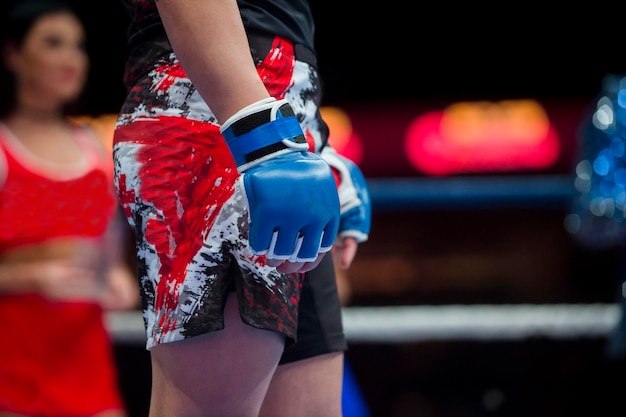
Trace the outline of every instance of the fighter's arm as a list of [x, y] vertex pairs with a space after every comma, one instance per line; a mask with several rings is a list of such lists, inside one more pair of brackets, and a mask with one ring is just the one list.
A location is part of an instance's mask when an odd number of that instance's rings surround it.
[[171, 44], [185, 70], [200, 94], [210, 107], [220, 123], [224, 123], [227, 119], [241, 109], [255, 102], [270, 97], [255, 68], [236, 0], [157, 0], [157, 6]]
[[237, 164], [247, 200], [250, 226], [249, 239], [251, 249], [257, 254], [266, 256], [270, 265], [276, 266], [280, 272], [305, 272], [316, 265], [324, 254], [330, 250], [338, 228], [339, 216], [339, 200], [330, 168], [317, 154], [310, 153], [300, 125], [289, 103], [270, 96], [255, 68], [236, 0], [156, 0], [160, 15], [173, 49], [190, 79], [222, 125], [221, 130]]

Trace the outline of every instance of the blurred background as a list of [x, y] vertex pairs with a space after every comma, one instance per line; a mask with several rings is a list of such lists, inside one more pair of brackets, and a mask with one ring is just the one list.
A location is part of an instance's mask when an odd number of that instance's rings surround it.
[[[364, 6], [363, 2], [312, 2], [317, 19], [319, 63], [326, 90], [324, 104], [334, 146], [360, 165], [371, 187], [374, 213], [372, 231], [347, 276], [351, 299], [346, 309], [346, 329], [352, 346], [347, 355], [370, 417], [578, 416], [611, 415], [622, 406], [626, 366], [619, 336], [623, 250], [620, 238], [608, 239], [603, 231], [588, 239], [581, 226], [590, 208], [580, 199], [589, 188], [589, 173], [581, 173], [579, 163], [588, 156], [592, 162], [599, 143], [584, 129], [590, 125], [602, 97], [619, 104], [620, 76], [626, 73], [622, 15], [626, 5], [590, 4], [547, 9], [546, 5], [508, 4], [501, 6], [396, 3]], [[84, 103], [84, 116], [102, 122], [117, 112], [125, 95], [121, 80], [126, 55], [125, 34], [127, 19], [119, 2], [108, 1], [97, 6], [76, 0], [75, 5], [87, 23], [92, 72]], [[141, 338], [115, 333], [121, 381], [133, 417], [148, 415], [150, 365]], [[604, 211], [599, 215], [620, 229], [618, 216]], [[613, 108], [611, 127], [621, 124], [619, 108]]]

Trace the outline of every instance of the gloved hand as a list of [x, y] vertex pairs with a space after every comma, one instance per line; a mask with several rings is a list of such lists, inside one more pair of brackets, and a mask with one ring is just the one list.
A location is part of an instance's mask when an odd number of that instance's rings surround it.
[[284, 260], [298, 264], [316, 261], [320, 255], [331, 250], [339, 225], [340, 208], [338, 194], [332, 172], [327, 163], [317, 155], [308, 151], [308, 145], [293, 110], [287, 101], [269, 98], [247, 106], [228, 119], [220, 128], [236, 162], [247, 201], [249, 214], [249, 242], [254, 253], [265, 256], [269, 260]]
[[337, 185], [340, 203], [340, 222], [338, 232], [338, 239], [344, 239], [351, 236], [359, 243], [365, 242], [368, 238], [371, 225], [371, 202], [369, 192], [366, 181], [360, 169], [350, 160], [340, 155], [330, 146], [325, 146], [320, 155], [331, 167], [336, 178]]

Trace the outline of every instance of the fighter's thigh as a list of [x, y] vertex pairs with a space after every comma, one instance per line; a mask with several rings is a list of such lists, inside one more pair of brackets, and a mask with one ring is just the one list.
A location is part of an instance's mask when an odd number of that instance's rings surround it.
[[150, 416], [155, 417], [169, 417], [174, 415], [189, 417], [234, 416], [245, 417], [258, 415], [260, 407], [284, 346], [285, 338], [278, 333], [259, 329], [243, 324], [239, 316], [239, 310], [235, 296], [229, 296], [225, 310], [225, 328], [220, 331], [154, 347], [151, 351], [153, 377]]
[[342, 417], [342, 406], [343, 366], [344, 356], [343, 352], [334, 352], [279, 366], [274, 375], [261, 409], [260, 417], [290, 417], [294, 416], [305, 417]]

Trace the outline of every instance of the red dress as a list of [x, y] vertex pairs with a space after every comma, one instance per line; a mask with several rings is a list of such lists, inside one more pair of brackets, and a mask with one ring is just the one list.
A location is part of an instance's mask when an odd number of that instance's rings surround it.
[[[89, 416], [101, 411], [125, 408], [118, 386], [117, 373], [112, 344], [103, 322], [102, 309], [96, 304], [85, 302], [51, 302], [36, 294], [12, 295], [0, 295], [0, 410], [40, 417]], [[18, 142], [4, 126], [0, 124], [0, 252], [61, 237], [94, 237], [102, 234], [115, 212], [117, 203], [113, 192], [111, 159], [94, 136], [77, 125], [74, 136], [87, 155], [81, 166], [72, 168], [44, 166]]]

